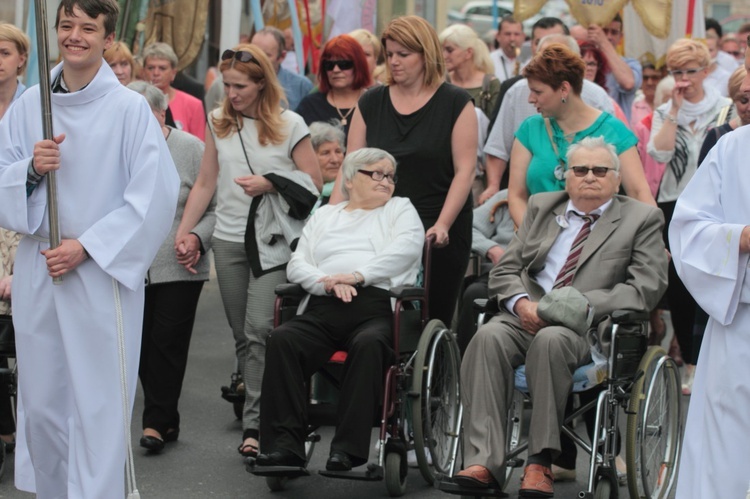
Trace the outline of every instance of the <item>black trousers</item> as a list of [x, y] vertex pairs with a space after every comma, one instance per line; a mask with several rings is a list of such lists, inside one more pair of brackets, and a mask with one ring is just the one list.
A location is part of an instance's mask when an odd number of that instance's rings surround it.
[[[430, 319], [439, 319], [448, 327], [450, 327], [456, 305], [468, 265], [471, 250], [473, 213], [469, 211], [459, 213], [449, 232], [449, 244], [445, 247], [433, 250], [430, 276], [431, 280], [428, 292]], [[434, 225], [434, 221], [428, 220], [422, 220], [426, 230]]]
[[392, 336], [392, 311], [389, 297], [386, 292], [377, 288], [368, 287], [358, 290], [358, 295], [348, 304], [334, 297], [312, 296], [305, 314], [296, 317], [272, 331], [266, 343], [266, 366], [263, 379], [260, 421], [262, 452], [267, 453], [282, 449], [292, 452], [300, 458], [305, 458], [304, 443], [306, 435], [307, 391], [306, 383], [312, 374], [324, 365], [336, 350], [346, 350], [348, 354], [344, 365], [337, 417], [337, 425], [331, 448], [366, 460], [369, 454], [369, 446], [372, 424], [383, 395], [385, 369], [393, 363]]
[[187, 362], [189, 347], [198, 301], [204, 282], [200, 281], [183, 281], [151, 285], [146, 287], [142, 341], [139, 374], [144, 393], [144, 409], [142, 421], [143, 428], [153, 428], [163, 436], [169, 429], [179, 429], [180, 421], [178, 406]]
[[477, 331], [477, 314], [474, 309], [474, 303], [475, 299], [488, 299], [488, 282], [489, 274], [482, 274], [473, 282], [467, 285], [459, 302], [457, 330], [456, 333], [457, 341], [462, 357], [469, 343]]
[[[671, 320], [684, 362], [688, 364], [696, 364], [698, 353], [693, 345], [693, 338], [696, 316], [697, 304], [679, 277], [672, 260], [670, 259], [668, 271], [668, 286], [666, 295], [669, 306]], [[672, 218], [676, 202], [658, 203], [664, 214], [665, 220], [663, 235], [667, 249], [669, 249], [668, 228]]]
[[[15, 422], [15, 418], [10, 397], [11, 375], [0, 375], [0, 435], [10, 435], [14, 433], [16, 429]], [[0, 360], [0, 367], [7, 369], [9, 366], [7, 357], [2, 357]]]

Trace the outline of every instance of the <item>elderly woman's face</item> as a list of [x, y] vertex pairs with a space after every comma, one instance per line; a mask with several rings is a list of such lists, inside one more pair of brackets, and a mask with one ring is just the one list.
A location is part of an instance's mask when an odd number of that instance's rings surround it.
[[132, 80], [132, 67], [128, 61], [124, 59], [120, 59], [118, 60], [114, 60], [109, 63], [110, 66], [113, 71], [121, 84], [128, 85]]
[[325, 183], [331, 182], [335, 180], [344, 158], [343, 150], [339, 144], [335, 142], [326, 142], [320, 145], [316, 152], [322, 176]]
[[442, 48], [447, 71], [453, 71], [463, 64], [472, 59], [472, 55], [470, 51], [462, 49], [455, 44], [449, 41], [443, 42]]
[[[388, 160], [384, 159], [362, 168], [355, 173], [354, 177], [346, 184], [349, 191], [349, 195], [352, 200], [356, 199], [371, 205], [381, 206], [388, 202], [393, 194], [395, 186], [395, 170], [392, 164]], [[374, 177], [383, 177], [378, 180]]]
[[144, 66], [144, 72], [148, 81], [164, 92], [169, 88], [176, 75], [177, 69], [173, 68], [169, 60], [150, 57], [146, 59]]
[[702, 66], [697, 62], [688, 62], [680, 66], [670, 67], [670, 72], [675, 80], [675, 86], [681, 88], [684, 98], [692, 102], [702, 99], [704, 93], [703, 86], [703, 82], [708, 74], [706, 66]]

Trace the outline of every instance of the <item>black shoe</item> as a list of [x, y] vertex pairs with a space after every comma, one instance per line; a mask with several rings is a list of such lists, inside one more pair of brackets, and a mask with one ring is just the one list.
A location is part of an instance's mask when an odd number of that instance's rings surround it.
[[165, 445], [165, 441], [159, 438], [151, 436], [147, 436], [143, 435], [140, 440], [140, 446], [145, 448], [151, 453], [159, 453], [163, 450]]
[[274, 466], [297, 467], [305, 467], [306, 463], [306, 460], [285, 449], [281, 449], [276, 451], [265, 454], [259, 454], [255, 460], [255, 464], [258, 466]]
[[180, 430], [178, 429], [170, 429], [163, 435], [163, 439], [165, 443], [168, 443], [177, 441], [179, 437]]
[[353, 468], [352, 462], [350, 458], [345, 452], [339, 451], [332, 451], [326, 463], [326, 470], [331, 471], [349, 471]]

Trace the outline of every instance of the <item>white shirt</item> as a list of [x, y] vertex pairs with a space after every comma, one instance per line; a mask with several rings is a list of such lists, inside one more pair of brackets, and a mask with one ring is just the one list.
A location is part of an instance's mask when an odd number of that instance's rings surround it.
[[511, 58], [506, 55], [501, 48], [496, 50], [491, 52], [490, 57], [494, 65], [495, 75], [500, 82], [502, 82], [516, 75], [515, 69], [516, 62], [516, 58]]
[[[582, 217], [587, 214], [573, 206], [572, 201], [568, 201], [565, 214], [557, 216], [557, 222], [561, 229], [545, 260], [545, 264], [541, 271], [533, 277], [547, 294], [551, 291], [559, 273], [565, 264], [573, 244], [585, 221]], [[519, 299], [530, 296], [524, 293], [516, 295], [505, 301], [506, 310], [515, 315], [514, 307]], [[597, 215], [601, 216], [612, 203], [611, 199], [598, 208], [591, 211], [588, 215]], [[591, 226], [592, 232], [597, 222], [594, 221]]]

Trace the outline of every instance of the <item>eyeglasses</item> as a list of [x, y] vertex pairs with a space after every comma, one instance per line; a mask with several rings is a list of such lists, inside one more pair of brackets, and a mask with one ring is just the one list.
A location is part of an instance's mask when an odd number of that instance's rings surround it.
[[230, 49], [226, 49], [222, 54], [221, 59], [222, 61], [230, 59], [234, 59], [238, 61], [243, 63], [254, 62], [258, 65], [258, 62], [253, 55], [253, 54], [247, 51], [234, 51]]
[[613, 170], [613, 168], [602, 166], [587, 167], [585, 166], [572, 166], [568, 169], [573, 171], [575, 177], [583, 177], [587, 176], [589, 172], [593, 173], [595, 177], [604, 178], [610, 170]]
[[340, 70], [344, 71], [354, 68], [354, 61], [350, 60], [323, 60], [322, 63], [323, 69], [326, 71], [333, 71], [336, 66], [338, 66]]
[[388, 182], [394, 186], [397, 182], [397, 178], [395, 173], [386, 174], [382, 172], [378, 171], [358, 170], [358, 172], [368, 176], [374, 181], [379, 182], [386, 178]]
[[742, 52], [738, 50], [739, 51], [724, 51], [727, 53], [735, 57], [736, 58], [741, 56], [742, 54]]
[[706, 67], [700, 67], [698, 68], [682, 70], [670, 70], [669, 73], [672, 76], [677, 79], [682, 77], [684, 75], [688, 76], [688, 78], [692, 78], [698, 73], [704, 70]]
[[646, 81], [650, 80], [657, 81], [661, 80], [661, 76], [657, 75], [643, 75], [643, 80]]

